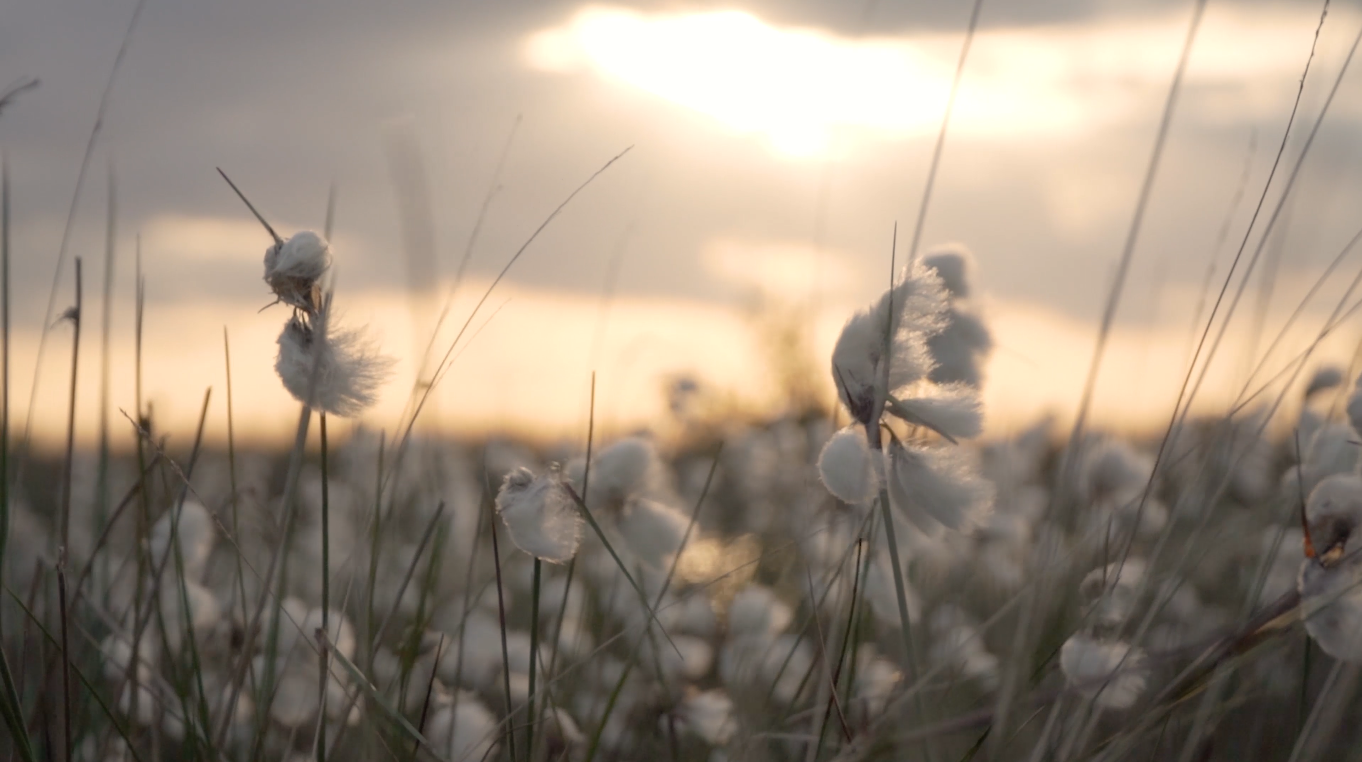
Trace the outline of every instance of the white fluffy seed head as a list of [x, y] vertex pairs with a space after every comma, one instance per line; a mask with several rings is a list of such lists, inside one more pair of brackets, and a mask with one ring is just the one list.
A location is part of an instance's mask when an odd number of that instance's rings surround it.
[[893, 399], [888, 411], [912, 424], [925, 426], [949, 439], [956, 440], [976, 437], [981, 433], [983, 424], [982, 407], [977, 390], [973, 387], [962, 383], [929, 387], [920, 394]]
[[313, 231], [301, 231], [281, 244], [276, 243], [267, 249], [264, 260], [265, 272], [264, 279], [281, 302], [306, 311], [313, 311], [318, 307], [319, 281], [330, 266], [332, 257], [328, 241]]
[[519, 468], [507, 474], [496, 499], [496, 506], [514, 544], [523, 551], [542, 560], [557, 563], [567, 562], [576, 555], [581, 539], [581, 517], [575, 504], [558, 474], [551, 472], [535, 477], [528, 469]]
[[918, 263], [906, 269], [901, 279], [866, 310], [856, 314], [845, 325], [833, 350], [832, 375], [842, 401], [857, 422], [868, 424], [888, 394], [916, 382], [932, 370], [932, 362], [925, 340], [943, 327], [943, 313], [946, 307], [946, 293], [938, 276]]
[[1066, 641], [1060, 650], [1060, 666], [1069, 684], [1104, 708], [1125, 709], [1133, 705], [1144, 691], [1146, 680], [1142, 651], [1119, 641], [1100, 641], [1085, 635], [1075, 634]]
[[373, 341], [361, 330], [330, 326], [328, 316], [321, 314], [310, 320], [297, 316], [291, 318], [278, 339], [279, 348], [275, 368], [285, 387], [295, 399], [320, 411], [342, 417], [356, 416], [376, 401], [378, 389], [390, 374], [394, 360], [380, 354]]
[[858, 504], [869, 500], [878, 488], [878, 478], [875, 466], [876, 460], [869, 449], [863, 429], [856, 425], [841, 430], [828, 439], [822, 450], [818, 462], [819, 473], [824, 484], [832, 495], [847, 503]]
[[935, 532], [937, 524], [956, 531], [969, 531], [981, 524], [991, 513], [994, 495], [992, 485], [980, 476], [971, 460], [969, 451], [957, 446], [946, 447], [906, 445], [896, 441], [891, 443], [887, 451], [887, 480], [891, 503], [921, 530], [929, 534]]
[[665, 569], [675, 555], [681, 550], [689, 524], [688, 518], [680, 512], [658, 501], [640, 497], [632, 497], [626, 502], [617, 521], [617, 527], [624, 538], [626, 547], [643, 563], [655, 569]]

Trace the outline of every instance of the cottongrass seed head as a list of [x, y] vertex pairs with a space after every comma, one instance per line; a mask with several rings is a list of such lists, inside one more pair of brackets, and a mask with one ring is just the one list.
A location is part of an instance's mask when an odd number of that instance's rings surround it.
[[329, 243], [320, 235], [311, 231], [301, 231], [282, 243], [277, 242], [267, 250], [264, 259], [265, 272], [264, 279], [281, 302], [305, 311], [312, 312], [318, 308], [320, 299], [319, 281], [329, 268], [332, 260]]
[[825, 445], [819, 457], [818, 468], [822, 481], [830, 493], [846, 503], [857, 504], [867, 501], [874, 495], [879, 485], [877, 458], [872, 454], [866, 441], [864, 431], [856, 427], [848, 427], [834, 434]]
[[390, 374], [394, 361], [380, 353], [372, 340], [363, 330], [331, 326], [328, 311], [324, 310], [311, 318], [296, 314], [288, 322], [278, 339], [279, 348], [275, 368], [285, 387], [295, 399], [317, 410], [342, 417], [354, 417], [376, 402], [378, 389]]
[[906, 268], [900, 280], [867, 309], [854, 315], [844, 327], [833, 350], [832, 375], [842, 402], [861, 425], [870, 424], [890, 394], [923, 378], [932, 369], [932, 361], [926, 345], [926, 338], [943, 327], [942, 314], [946, 307], [946, 293], [937, 274], [918, 263]]
[[886, 452], [888, 492], [891, 504], [900, 510], [920, 531], [933, 534], [939, 525], [955, 531], [970, 531], [987, 519], [993, 505], [994, 491], [991, 483], [979, 476], [966, 450], [951, 446], [923, 446], [893, 441]]
[[572, 559], [580, 546], [582, 518], [560, 475], [553, 471], [536, 477], [529, 469], [521, 467], [507, 474], [496, 499], [496, 507], [516, 547], [536, 558], [554, 563], [562, 563]]

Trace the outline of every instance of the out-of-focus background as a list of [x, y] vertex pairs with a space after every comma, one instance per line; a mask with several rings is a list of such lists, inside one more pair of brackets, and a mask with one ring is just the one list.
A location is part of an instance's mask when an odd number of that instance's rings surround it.
[[[796, 391], [832, 402], [827, 353], [843, 321], [887, 285], [894, 228], [905, 258], [971, 5], [929, 2], [542, 3], [354, 2], [150, 2], [132, 29], [75, 209], [67, 256], [84, 259], [86, 317], [76, 432], [87, 439], [97, 431], [108, 187], [116, 188], [117, 244], [111, 303], [110, 406], [133, 410], [135, 252], [146, 277], [144, 392], [164, 428], [191, 431], [206, 387], [225, 390], [223, 331], [230, 337], [237, 435], [268, 442], [290, 435], [297, 409], [272, 372], [284, 307], [269, 308], [260, 260], [270, 239], [215, 172], [223, 167], [282, 234], [322, 226], [334, 182], [337, 300], [351, 322], [368, 325], [399, 365], [367, 423], [391, 429], [398, 420], [466, 252], [471, 252], [433, 353], [439, 358], [497, 273], [561, 201], [615, 154], [633, 148], [570, 203], [526, 251], [472, 321], [423, 424], [463, 433], [502, 429], [543, 439], [585, 430], [590, 373], [597, 372], [597, 423], [620, 431], [664, 418], [670, 389], [683, 380], [735, 409], [769, 413]], [[920, 247], [955, 241], [974, 251], [980, 302], [996, 339], [984, 392], [989, 430], [1006, 434], [1045, 413], [1073, 416], [1191, 12], [1190, 2], [985, 2], [956, 102]], [[1195, 344], [1272, 167], [1320, 18], [1318, 2], [1211, 2], [1194, 47], [1094, 400], [1095, 421], [1149, 429], [1165, 423]], [[135, 3], [13, 0], [0, 8], [0, 84], [40, 78], [0, 116], [13, 193], [14, 402], [26, 409], [41, 331], [73, 301], [73, 261], [56, 267], [83, 153]], [[1302, 297], [1355, 232], [1357, 139], [1362, 103], [1355, 74], [1345, 78], [1247, 286], [1197, 403], [1222, 413]], [[1352, 5], [1335, 3], [1321, 31], [1297, 118], [1262, 216], [1271, 212], [1362, 21]], [[33, 435], [56, 444], [64, 435], [71, 329], [52, 327], [39, 371]], [[1315, 338], [1357, 269], [1347, 260], [1314, 296], [1252, 384], [1269, 378]], [[1355, 320], [1332, 332], [1318, 356], [1346, 362], [1357, 339]], [[213, 406], [208, 436], [223, 437], [224, 406]], [[1260, 218], [1244, 257], [1259, 249]]]

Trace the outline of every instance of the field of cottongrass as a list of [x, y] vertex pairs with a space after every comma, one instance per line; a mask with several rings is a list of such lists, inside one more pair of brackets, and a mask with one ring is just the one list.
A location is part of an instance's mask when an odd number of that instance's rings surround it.
[[[282, 319], [276, 372], [300, 405], [296, 442], [282, 453], [203, 445], [203, 427], [168, 438], [138, 398], [135, 452], [68, 450], [53, 460], [29, 452], [10, 417], [8, 181], [3, 187], [4, 411], [0, 419], [0, 553], [0, 750], [8, 759], [151, 760], [1029, 760], [1324, 760], [1357, 758], [1362, 642], [1362, 562], [1350, 534], [1362, 519], [1362, 369], [1320, 365], [1306, 346], [1285, 372], [1217, 418], [1190, 418], [1181, 406], [1159, 434], [1141, 439], [1099, 429], [1042, 422], [1008, 439], [982, 439], [981, 389], [993, 341], [973, 298], [971, 256], [960, 245], [907, 252], [882, 297], [850, 317], [827, 364], [837, 404], [798, 403], [772, 421], [739, 420], [684, 379], [671, 388], [673, 435], [599, 438], [591, 427], [578, 440], [548, 447], [503, 439], [459, 441], [422, 435], [421, 406], [447, 364], [416, 389], [402, 430], [334, 429], [372, 403], [392, 363], [361, 329], [335, 319], [327, 232], [277, 231], [237, 192], [262, 225], [265, 284]], [[87, 312], [79, 300], [64, 318], [78, 344]], [[232, 406], [229, 356], [224, 396], [203, 403]], [[1323, 336], [1348, 316], [1342, 303]]]
[[[1341, 759], [1354, 745], [1362, 602], [1350, 532], [1362, 515], [1356, 423], [1362, 400], [1343, 370], [1321, 367], [1273, 424], [1261, 407], [1231, 418], [1179, 421], [1166, 439], [1135, 440], [1089, 431], [1071, 443], [1047, 420], [1008, 440], [981, 441], [977, 391], [989, 333], [970, 307], [968, 254], [956, 246], [933, 250], [905, 269], [893, 289], [849, 321], [830, 363], [842, 406], [749, 423], [707, 413], [702, 390], [681, 381], [672, 392], [678, 435], [662, 443], [646, 435], [537, 448], [508, 440], [450, 441], [365, 430], [306, 452], [306, 429], [363, 407], [384, 366], [360, 335], [327, 325], [324, 238], [303, 232], [273, 247], [269, 282], [291, 313], [280, 339], [280, 379], [305, 402], [293, 453], [164, 448], [164, 434], [143, 419], [136, 455], [29, 463], [32, 475], [7, 497], [9, 531], [4, 562], [5, 747], [18, 759], [141, 759]], [[313, 270], [287, 270], [300, 251]]]

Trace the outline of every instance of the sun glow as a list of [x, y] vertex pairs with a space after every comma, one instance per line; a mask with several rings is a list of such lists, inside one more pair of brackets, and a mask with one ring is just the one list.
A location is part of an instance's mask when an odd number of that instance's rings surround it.
[[610, 77], [712, 117], [741, 132], [764, 134], [779, 151], [799, 155], [822, 152], [838, 129], [857, 128], [897, 133], [924, 130], [938, 119], [949, 92], [950, 73], [910, 45], [846, 41], [814, 30], [776, 28], [743, 11], [648, 16], [623, 9], [587, 8], [564, 27], [538, 33], [531, 38], [527, 50], [531, 63], [539, 68], [562, 71], [575, 69], [584, 63]]
[[[819, 155], [860, 141], [910, 138], [936, 132], [944, 113], [960, 49], [960, 34], [924, 34], [855, 38], [817, 29], [775, 26], [741, 10], [649, 14], [621, 8], [594, 6], [581, 9], [563, 24], [530, 34], [523, 51], [531, 68], [560, 73], [587, 72], [642, 91], [711, 118], [740, 133], [762, 135], [780, 154], [799, 156]], [[952, 117], [951, 132], [995, 139], [1062, 139], [1093, 128], [1150, 117], [1164, 96], [1186, 28], [1187, 17], [1182, 13], [1051, 26], [984, 29], [976, 35]], [[1222, 113], [1228, 96], [1249, 110], [1271, 110], [1298, 74], [1302, 51], [1284, 41], [1308, 38], [1315, 16], [1272, 7], [1256, 11], [1224, 7], [1208, 13], [1187, 73], [1188, 86], [1206, 86], [1219, 100], [1206, 105]]]

